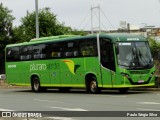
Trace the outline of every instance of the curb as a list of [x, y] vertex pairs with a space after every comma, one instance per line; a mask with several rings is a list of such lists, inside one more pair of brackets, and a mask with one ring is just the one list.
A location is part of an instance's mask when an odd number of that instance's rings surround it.
[[160, 91], [160, 88], [130, 88], [130, 90], [145, 91]]
[[5, 82], [7, 81], [3, 80], [0, 80], [0, 88], [3, 89], [8, 89], [21, 88], [30, 88], [30, 86], [21, 86], [11, 85]]

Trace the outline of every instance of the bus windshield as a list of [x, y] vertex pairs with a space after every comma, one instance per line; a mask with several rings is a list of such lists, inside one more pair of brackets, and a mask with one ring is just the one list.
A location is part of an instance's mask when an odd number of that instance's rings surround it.
[[148, 43], [149, 42], [118, 42], [117, 50], [118, 49], [117, 55], [118, 65], [122, 67], [124, 67], [130, 69], [136, 69], [134, 68], [139, 69], [137, 68], [141, 69], [145, 68], [148, 69], [152, 67], [153, 67], [153, 61], [150, 50]]

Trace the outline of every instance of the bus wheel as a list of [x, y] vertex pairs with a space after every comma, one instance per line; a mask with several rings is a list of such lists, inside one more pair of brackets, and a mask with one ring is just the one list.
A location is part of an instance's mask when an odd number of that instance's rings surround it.
[[122, 95], [123, 94], [128, 93], [126, 92], [130, 89], [128, 88], [120, 88], [119, 91]]
[[34, 77], [32, 80], [32, 91], [36, 92], [40, 92], [41, 90], [40, 82], [38, 77]]
[[97, 93], [101, 91], [99, 90], [97, 81], [95, 77], [91, 77], [90, 82], [89, 80], [87, 87], [88, 85], [87, 91], [91, 93]]

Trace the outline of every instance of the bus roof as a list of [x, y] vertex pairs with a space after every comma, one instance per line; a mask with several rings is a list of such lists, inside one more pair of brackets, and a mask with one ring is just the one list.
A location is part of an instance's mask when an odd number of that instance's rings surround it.
[[48, 37], [36, 38], [30, 40], [30, 42], [40, 41], [49, 40], [55, 40], [65, 38], [77, 37], [77, 35], [61, 35], [57, 36], [52, 36]]
[[104, 38], [102, 37], [110, 39], [112, 42], [125, 41], [147, 41], [145, 37], [140, 35], [131, 34], [127, 33], [111, 33], [107, 34], [100, 34], [100, 37]]
[[[36, 39], [32, 39], [28, 42], [26, 42], [14, 44], [7, 45], [6, 47], [18, 46], [25, 45], [29, 45], [39, 43], [58, 41], [64, 41], [68, 40], [81, 39], [90, 38], [94, 38], [98, 35], [97, 34], [93, 34], [91, 35], [84, 36], [74, 35], [64, 35], [56, 36], [44, 37]], [[125, 33], [108, 33], [104, 34], [99, 34], [100, 39], [101, 38], [105, 38], [111, 40], [112, 42], [125, 41], [146, 41], [146, 38], [142, 36], [138, 35], [131, 34]]]

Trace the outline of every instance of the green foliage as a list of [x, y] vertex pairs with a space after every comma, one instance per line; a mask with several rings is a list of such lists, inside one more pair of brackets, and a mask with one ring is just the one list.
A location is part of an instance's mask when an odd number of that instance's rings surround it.
[[[44, 8], [39, 11], [39, 27], [40, 37], [54, 36], [59, 35], [86, 35], [86, 33], [82, 31], [72, 30], [71, 27], [67, 27], [62, 23], [59, 22], [54, 14], [50, 12], [50, 8]], [[14, 34], [13, 38], [12, 43], [16, 43], [28, 41], [31, 39], [36, 37], [36, 27], [35, 22], [36, 20], [35, 15], [36, 15], [35, 11], [34, 11], [30, 13], [27, 10], [27, 15], [21, 19], [21, 23], [22, 23], [19, 27], [15, 27], [14, 30]]]
[[68, 33], [71, 35], [81, 35], [82, 36], [87, 35], [87, 32], [85, 32], [81, 30], [81, 31], [76, 30], [72, 30]]
[[5, 66], [4, 62], [5, 58], [4, 60], [4, 52], [5, 46], [11, 42], [13, 32], [12, 29], [12, 23], [14, 19], [14, 18], [11, 14], [12, 10], [11, 12], [6, 6], [5, 8], [1, 2], [0, 5], [0, 74], [3, 73], [4, 73], [4, 64]]
[[150, 45], [151, 51], [154, 59], [159, 59], [160, 51], [160, 43], [155, 40], [151, 38], [148, 39]]
[[0, 7], [0, 53], [2, 56], [5, 47], [7, 43], [8, 44], [9, 44], [12, 37], [13, 32], [12, 29], [12, 23], [14, 19], [14, 18], [11, 14], [12, 10], [11, 12], [6, 6], [5, 8], [1, 2]]
[[[58, 35], [71, 34], [78, 34], [78, 31], [73, 31], [70, 27], [66, 27], [65, 28], [64, 23], [57, 22], [59, 21], [56, 19], [56, 15], [55, 15], [52, 13], [51, 13], [49, 8], [44, 8], [39, 11], [39, 25], [40, 37], [54, 36]], [[20, 42], [29, 41], [31, 39], [36, 37], [36, 29], [35, 20], [36, 22], [35, 13], [36, 15], [35, 11], [34, 11], [30, 13], [27, 10], [27, 15], [21, 19], [22, 24], [18, 27], [14, 28], [14, 37], [13, 35], [14, 40], [11, 42]], [[81, 32], [80, 32], [81, 34], [83, 33]]]
[[17, 27], [14, 27], [13, 32], [13, 36], [11, 42], [12, 43], [14, 44], [15, 43], [25, 42], [23, 41], [30, 38], [27, 38], [27, 34], [26, 36], [25, 31], [23, 27], [21, 26]]

